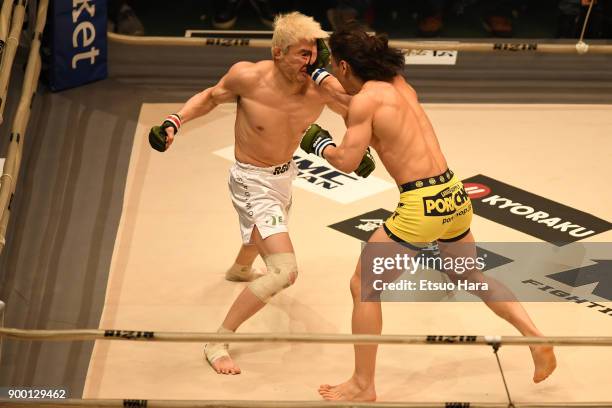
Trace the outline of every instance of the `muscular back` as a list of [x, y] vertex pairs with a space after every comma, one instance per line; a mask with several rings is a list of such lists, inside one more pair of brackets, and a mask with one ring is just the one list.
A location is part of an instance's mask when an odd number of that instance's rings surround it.
[[376, 150], [386, 169], [399, 185], [410, 181], [440, 174], [447, 169], [447, 164], [441, 150], [433, 128], [426, 114], [418, 101], [416, 92], [402, 77], [398, 76], [391, 83], [375, 81], [367, 82], [359, 94], [373, 99], [375, 110], [372, 119], [372, 135], [371, 144]]
[[256, 63], [241, 63], [240, 71], [235, 73], [238, 84], [237, 101], [237, 113], [235, 125], [236, 159], [241, 162], [261, 166], [271, 166], [287, 162], [291, 159], [305, 130], [322, 112], [325, 102], [321, 94], [311, 81], [307, 81], [299, 90], [288, 91], [282, 86], [280, 74], [275, 68], [273, 61], [263, 61]]

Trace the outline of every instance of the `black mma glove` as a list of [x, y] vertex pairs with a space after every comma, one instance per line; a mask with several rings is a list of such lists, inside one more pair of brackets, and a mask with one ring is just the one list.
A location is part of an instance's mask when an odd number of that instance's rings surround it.
[[300, 146], [305, 152], [315, 154], [318, 156], [323, 157], [323, 152], [326, 147], [330, 146], [336, 146], [329, 132], [323, 129], [318, 124], [311, 124], [304, 134], [301, 141]]
[[155, 126], [151, 128], [149, 135], [149, 142], [152, 148], [163, 153], [166, 149], [167, 134], [165, 129], [171, 126], [174, 130], [174, 134], [176, 135], [181, 125], [181, 117], [177, 114], [170, 114], [164, 121], [161, 126]]
[[330, 57], [330, 52], [326, 44], [324, 39], [320, 38], [316, 40], [317, 42], [317, 57], [313, 64], [309, 64], [306, 69], [308, 73], [318, 86], [322, 81], [330, 75], [325, 68], [329, 63]]

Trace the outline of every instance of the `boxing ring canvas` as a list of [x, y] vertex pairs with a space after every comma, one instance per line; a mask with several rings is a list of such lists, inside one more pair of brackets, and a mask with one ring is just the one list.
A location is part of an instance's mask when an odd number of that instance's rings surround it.
[[[236, 105], [221, 105], [208, 115], [184, 125], [168, 152], [161, 154], [150, 149], [146, 136], [151, 125], [180, 108], [178, 104], [143, 104], [141, 109], [132, 150], [120, 224], [116, 239], [100, 328], [166, 331], [216, 331], [232, 302], [246, 284], [224, 281], [224, 272], [232, 263], [240, 244], [238, 221], [226, 190]], [[612, 159], [612, 105], [549, 105], [425, 104], [425, 108], [435, 128], [451, 169], [462, 179], [481, 174], [607, 220], [612, 220], [612, 191], [605, 186]], [[318, 400], [317, 386], [342, 382], [352, 374], [352, 346], [313, 344], [234, 344], [229, 349], [243, 371], [239, 376], [216, 375], [203, 358], [203, 344], [97, 341], [91, 358], [83, 398]], [[298, 180], [294, 187], [290, 231], [301, 273], [295, 285], [276, 296], [265, 308], [245, 323], [238, 332], [283, 332], [350, 333], [351, 299], [348, 285], [360, 251], [360, 241], [328, 226], [382, 208], [393, 210], [399, 196], [394, 184], [380, 163], [370, 180], [339, 178]], [[505, 391], [490, 347], [450, 346], [381, 346], [378, 353], [377, 390], [379, 401], [468, 401], [497, 402], [505, 400]], [[584, 347], [556, 348], [558, 368], [548, 380], [535, 386], [531, 380], [533, 369], [528, 347], [501, 347], [500, 356], [513, 397], [519, 401], [585, 401], [610, 399], [607, 371], [612, 364], [612, 355], [607, 349]], [[513, 328], [480, 302], [401, 302], [383, 304], [384, 334], [484, 334], [517, 335]], [[568, 302], [539, 302], [524, 305], [538, 326], [546, 335], [612, 335], [612, 316]], [[476, 215], [471, 226], [477, 241], [513, 242], [538, 241], [535, 237]], [[339, 140], [345, 129], [342, 120], [326, 108], [318, 122]], [[611, 242], [611, 230], [589, 237], [585, 241]], [[344, 188], [344, 202], [325, 189]]]

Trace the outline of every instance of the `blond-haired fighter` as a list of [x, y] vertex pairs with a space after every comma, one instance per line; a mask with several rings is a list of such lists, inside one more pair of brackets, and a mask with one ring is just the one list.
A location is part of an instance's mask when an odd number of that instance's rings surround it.
[[[340, 145], [336, 147], [328, 133], [316, 125], [310, 127], [301, 143], [302, 149], [321, 156], [341, 171], [348, 172], [360, 167], [364, 153], [371, 146], [377, 151], [382, 162], [399, 187], [400, 193], [399, 204], [394, 213], [371, 237], [365, 251], [381, 247], [373, 243], [399, 243], [413, 254], [426, 243], [437, 240], [443, 258], [468, 257], [476, 259], [475, 239], [470, 231], [472, 206], [460, 180], [449, 170], [432, 125], [419, 102], [415, 91], [400, 74], [404, 64], [404, 57], [400, 51], [389, 47], [385, 36], [370, 36], [363, 30], [355, 28], [332, 34], [329, 42], [332, 53], [332, 66], [336, 77], [347, 91], [353, 95], [349, 108], [346, 133]], [[473, 269], [460, 276], [470, 282], [487, 283], [489, 290], [475, 293], [498, 315], [505, 319], [526, 336], [542, 336], [525, 310], [510, 291], [500, 283], [484, 275], [480, 270]], [[376, 400], [374, 381], [377, 346], [355, 345], [355, 367], [352, 377], [346, 382], [336, 386], [322, 385], [318, 391], [327, 400]], [[366, 269], [361, 270], [361, 258], [350, 283], [354, 306], [352, 320], [353, 333], [380, 334], [382, 329], [381, 303], [376, 301], [365, 302], [362, 293], [368, 293], [372, 290], [363, 284], [368, 281]], [[535, 367], [533, 381], [539, 382], [550, 376], [557, 363], [551, 346], [530, 347]], [[446, 271], [453, 280], [460, 278], [454, 271]]]
[[[151, 145], [162, 152], [171, 145], [181, 124], [208, 113], [218, 104], [237, 102], [235, 129], [235, 154], [236, 162], [230, 170], [229, 185], [232, 202], [238, 214], [243, 245], [255, 244], [266, 265], [267, 274], [249, 283], [234, 302], [220, 327], [218, 332], [233, 332], [247, 319], [261, 309], [273, 295], [294, 283], [298, 270], [293, 247], [288, 233], [287, 224], [292, 194], [291, 189], [297, 170], [292, 158], [305, 130], [321, 113], [325, 105], [344, 116], [350, 99], [337, 80], [331, 78], [321, 82], [327, 74], [316, 69], [326, 65], [329, 53], [322, 39], [328, 36], [313, 19], [297, 12], [277, 16], [272, 42], [272, 59], [258, 62], [239, 62], [232, 66], [216, 85], [197, 94], [187, 101], [177, 114], [170, 115], [161, 127], [154, 127], [150, 134]], [[219, 374], [239, 374], [241, 368], [229, 357], [227, 344], [210, 343], [205, 348], [206, 359]]]

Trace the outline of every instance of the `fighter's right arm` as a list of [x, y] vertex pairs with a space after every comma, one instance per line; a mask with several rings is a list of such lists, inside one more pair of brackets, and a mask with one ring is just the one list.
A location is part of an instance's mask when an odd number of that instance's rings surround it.
[[232, 66], [216, 85], [206, 89], [190, 98], [178, 112], [181, 118], [182, 125], [188, 121], [208, 113], [218, 105], [224, 103], [235, 102], [237, 98], [248, 85], [253, 76], [252, 73], [254, 64], [250, 62], [238, 62]]
[[149, 137], [149, 142], [154, 149], [162, 152], [168, 149], [173, 142], [176, 133], [181, 125], [188, 121], [208, 113], [218, 105], [223, 103], [227, 103], [236, 101], [238, 97], [257, 81], [258, 76], [253, 63], [247, 62], [240, 62], [233, 65], [217, 84], [191, 97], [177, 113], [168, 116], [161, 126], [155, 126], [150, 130]]
[[301, 148], [308, 153], [312, 153], [325, 158], [328, 162], [341, 171], [348, 173], [355, 171], [359, 176], [366, 177], [375, 169], [375, 163], [369, 148], [372, 135], [372, 127], [373, 117], [376, 110], [376, 102], [367, 94], [357, 94], [352, 98], [349, 108], [346, 133], [340, 145], [336, 146], [329, 133], [316, 124], [312, 124], [306, 131], [300, 144]]

